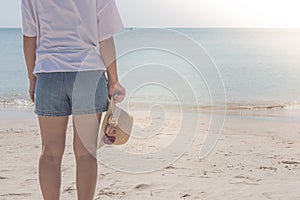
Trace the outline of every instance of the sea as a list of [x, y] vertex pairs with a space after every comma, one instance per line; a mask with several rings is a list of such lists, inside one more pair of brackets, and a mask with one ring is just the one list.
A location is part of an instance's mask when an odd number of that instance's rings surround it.
[[[300, 109], [300, 29], [273, 29], [261, 28], [257, 29], [251, 28], [181, 28], [159, 29], [146, 29], [128, 28], [115, 37], [116, 48], [118, 59], [118, 70], [121, 83], [128, 89], [127, 94], [128, 102], [142, 104], [186, 104], [192, 106], [199, 106], [203, 108], [215, 106], [219, 103], [226, 103], [226, 109], [273, 109], [296, 110]], [[27, 73], [23, 53], [21, 28], [0, 28], [0, 109], [32, 109], [33, 105], [28, 96], [28, 84]], [[197, 60], [196, 62], [189, 62], [189, 55]], [[179, 48], [182, 55], [177, 52]], [[194, 99], [192, 102], [187, 99]]]

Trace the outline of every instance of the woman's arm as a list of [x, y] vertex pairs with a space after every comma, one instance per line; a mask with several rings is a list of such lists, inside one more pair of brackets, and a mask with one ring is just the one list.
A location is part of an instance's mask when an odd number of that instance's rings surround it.
[[30, 81], [32, 79], [36, 77], [33, 75], [34, 65], [35, 67], [36, 53], [36, 37], [31, 37], [23, 36], [23, 47], [26, 64], [28, 73], [28, 77]]
[[23, 47], [26, 64], [28, 73], [29, 85], [29, 92], [30, 98], [34, 103], [34, 93], [36, 78], [33, 73], [34, 68], [35, 64], [36, 56], [36, 37], [31, 37], [23, 36]]
[[113, 37], [109, 38], [100, 42], [100, 52], [105, 65], [106, 65], [108, 78], [108, 83], [109, 97], [113, 96], [114, 100], [118, 102], [120, 102], [124, 99], [125, 95], [125, 90], [119, 83], [117, 71], [117, 67], [116, 56], [115, 47]]

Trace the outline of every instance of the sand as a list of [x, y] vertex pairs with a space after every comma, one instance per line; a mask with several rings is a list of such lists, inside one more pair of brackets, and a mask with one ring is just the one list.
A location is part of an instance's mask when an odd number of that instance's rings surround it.
[[[98, 182], [94, 199], [124, 199], [128, 200], [153, 199], [171, 199], [232, 200], [236, 199], [251, 200], [262, 199], [285, 200], [293, 200], [300, 199], [300, 128], [299, 119], [288, 113], [278, 113], [266, 110], [262, 113], [258, 112], [239, 111], [229, 112], [225, 122], [223, 131], [216, 146], [209, 156], [202, 160], [199, 159], [199, 151], [202, 145], [209, 126], [209, 115], [201, 114], [201, 121], [197, 135], [190, 147], [177, 161], [153, 172], [134, 174], [114, 170], [100, 163], [98, 167]], [[38, 159], [41, 147], [38, 123], [34, 115], [11, 117], [2, 111], [0, 123], [0, 149], [1, 153], [0, 172], [0, 200], [37, 200], [42, 198], [39, 186], [37, 173]], [[75, 168], [75, 159], [72, 150], [72, 124], [69, 123], [67, 135], [67, 145], [63, 159], [62, 176], [61, 199], [76, 199]], [[132, 141], [124, 150], [135, 152], [154, 152], [169, 140], [178, 124], [176, 120], [169, 119], [159, 136], [147, 142]], [[146, 118], [142, 115], [137, 115], [136, 122], [142, 126], [148, 123]]]

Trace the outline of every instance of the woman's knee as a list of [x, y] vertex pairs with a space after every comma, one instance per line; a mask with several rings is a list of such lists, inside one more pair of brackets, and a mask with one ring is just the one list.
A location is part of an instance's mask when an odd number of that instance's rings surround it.
[[45, 157], [53, 159], [61, 159], [63, 156], [65, 148], [65, 145], [49, 144], [45, 144], [47, 145], [42, 145], [42, 149], [41, 154], [44, 158]]
[[77, 160], [79, 159], [83, 159], [96, 157], [96, 155], [97, 149], [95, 145], [89, 145], [85, 146], [81, 144], [77, 144], [75, 143], [73, 147], [73, 149], [75, 156]]

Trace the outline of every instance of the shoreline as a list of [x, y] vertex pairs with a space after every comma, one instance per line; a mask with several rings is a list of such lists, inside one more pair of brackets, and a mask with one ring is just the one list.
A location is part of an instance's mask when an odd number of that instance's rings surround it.
[[[225, 111], [227, 117], [233, 116], [240, 117], [249, 117], [256, 118], [254, 117], [263, 118], [275, 118], [273, 119], [282, 118], [288, 118], [292, 120], [300, 120], [300, 109], [291, 109], [275, 108], [271, 109], [267, 108], [256, 108], [252, 109], [248, 108], [238, 108], [222, 110], [223, 109], [212, 109], [208, 107], [199, 107], [198, 109], [194, 106], [190, 106], [180, 107], [176, 105], [163, 105], [164, 107], [157, 105], [152, 106], [152, 105], [139, 104], [135, 104], [135, 106], [130, 106], [125, 109], [122, 105], [121, 107], [126, 110], [133, 111], [147, 111], [152, 110], [154, 106], [165, 109], [166, 112], [173, 112], [198, 113], [203, 115], [220, 114], [224, 114]], [[29, 120], [37, 117], [33, 110], [33, 107], [29, 108], [23, 108], [13, 107], [1, 108], [0, 106], [0, 120]]]

